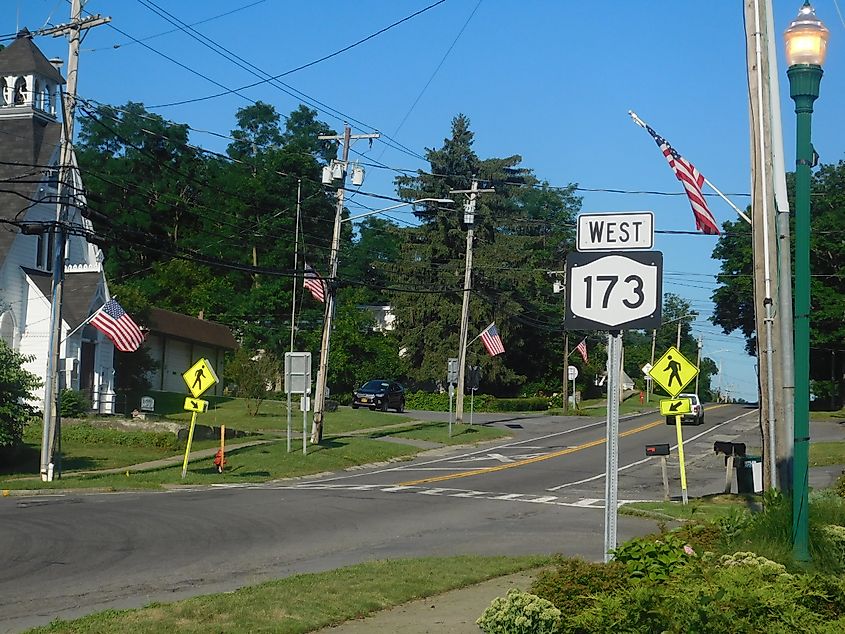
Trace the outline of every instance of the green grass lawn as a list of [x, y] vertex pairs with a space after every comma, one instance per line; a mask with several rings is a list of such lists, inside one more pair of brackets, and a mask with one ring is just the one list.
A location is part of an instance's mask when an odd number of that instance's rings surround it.
[[380, 610], [500, 576], [550, 564], [551, 558], [543, 556], [506, 557], [457, 556], [446, 558], [430, 558], [369, 562], [321, 573], [300, 575], [239, 589], [235, 592], [207, 595], [172, 603], [159, 603], [135, 610], [110, 610], [71, 621], [56, 621], [47, 626], [29, 630], [29, 634], [89, 634], [121, 632], [204, 634], [211, 632], [249, 633], [253, 632], [302, 633], [365, 616]]
[[475, 443], [509, 437], [509, 432], [496, 428], [476, 425], [460, 424], [453, 424], [451, 438], [448, 433], [448, 422], [426, 422], [410, 427], [373, 432], [370, 436], [375, 438], [389, 436], [434, 442], [450, 445], [459, 444]]
[[810, 411], [810, 420], [831, 421], [845, 421], [845, 409], [841, 409], [834, 411]]
[[[209, 411], [198, 416], [197, 423], [216, 427], [222, 425], [247, 432], [269, 431], [284, 432], [287, 428], [287, 401], [267, 400], [261, 403], [257, 416], [249, 415], [245, 400], [225, 397], [209, 397]], [[361, 409], [353, 411], [351, 407], [339, 407], [337, 411], [325, 413], [325, 434], [334, 434], [407, 422], [413, 419], [408, 416]], [[168, 406], [170, 398], [165, 399], [159, 408], [159, 396], [156, 396], [156, 408], [166, 420], [188, 423], [191, 417], [190, 413], [182, 409], [182, 401], [178, 405], [178, 410]], [[291, 425], [294, 430], [302, 429], [303, 416], [299, 409], [298, 399], [292, 402]], [[307, 424], [310, 430], [312, 414], [308, 413]]]
[[839, 441], [831, 441], [827, 442], [816, 442], [810, 444], [810, 466], [818, 466], [845, 465], [845, 442]]
[[690, 499], [688, 505], [683, 505], [680, 501], [660, 502], [641, 502], [622, 505], [620, 509], [621, 514], [662, 519], [713, 521], [717, 518], [727, 516], [736, 509], [759, 508], [759, 504], [751, 498], [734, 495], [725, 495], [719, 494], [700, 498]]

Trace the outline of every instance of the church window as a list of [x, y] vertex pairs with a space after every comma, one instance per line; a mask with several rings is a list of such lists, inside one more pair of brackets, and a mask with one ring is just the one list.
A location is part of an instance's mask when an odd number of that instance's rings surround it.
[[14, 94], [13, 101], [14, 105], [23, 105], [26, 100], [26, 91], [27, 93], [26, 79], [23, 77], [19, 77], [15, 83], [14, 88]]

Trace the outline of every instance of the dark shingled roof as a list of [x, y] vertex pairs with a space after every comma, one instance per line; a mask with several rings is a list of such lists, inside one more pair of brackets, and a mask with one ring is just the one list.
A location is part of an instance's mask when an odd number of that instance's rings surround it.
[[24, 28], [17, 34], [17, 38], [7, 47], [0, 52], [0, 72], [4, 75], [19, 75], [31, 73], [36, 73], [60, 84], [64, 84], [65, 80], [55, 67], [45, 57], [32, 41], [32, 36], [28, 30]]
[[[27, 181], [40, 181], [45, 178], [46, 169], [32, 166], [37, 165], [49, 165], [59, 146], [61, 124], [54, 122], [47, 122], [35, 117], [0, 118], [0, 151], [4, 164], [0, 164], [0, 180], [3, 190], [0, 194], [0, 218], [12, 221], [21, 210], [32, 204], [32, 199], [40, 199], [45, 195], [39, 193], [39, 185], [30, 182], [16, 183], [16, 179]], [[17, 229], [7, 225], [0, 225], [0, 258], [4, 257], [13, 242]]]
[[[96, 272], [86, 272], [84, 273], [66, 273], [64, 283], [62, 301], [62, 318], [73, 330], [89, 317], [92, 299], [96, 292], [101, 279], [101, 274]], [[35, 284], [41, 293], [50, 301], [52, 296], [52, 273], [21, 267], [26, 274]]]
[[154, 308], [149, 311], [149, 316], [147, 322], [140, 325], [145, 325], [153, 332], [206, 344], [216, 347], [232, 350], [236, 349], [238, 345], [228, 327], [221, 324], [202, 319], [200, 319], [163, 309]]

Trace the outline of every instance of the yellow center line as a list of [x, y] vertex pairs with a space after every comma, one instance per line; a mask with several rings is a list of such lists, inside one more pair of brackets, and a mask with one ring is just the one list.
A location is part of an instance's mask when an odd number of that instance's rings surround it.
[[[606, 443], [606, 437], [583, 443], [583, 444], [534, 457], [491, 467], [486, 467], [467, 471], [402, 482], [397, 486], [409, 486], [450, 480], [501, 471], [551, 459], [600, 445]], [[660, 419], [620, 433], [619, 437], [624, 437], [645, 431], [665, 423], [665, 417]], [[726, 406], [726, 404], [720, 404], [706, 409], [709, 411]]]

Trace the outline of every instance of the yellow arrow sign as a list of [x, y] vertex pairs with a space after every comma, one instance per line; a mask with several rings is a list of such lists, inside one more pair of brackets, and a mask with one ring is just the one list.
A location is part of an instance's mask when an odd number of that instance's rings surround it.
[[660, 358], [649, 371], [648, 375], [673, 398], [677, 397], [683, 389], [698, 373], [698, 368], [683, 356], [676, 347], [672, 346]]
[[664, 399], [660, 401], [660, 411], [661, 415], [668, 416], [678, 415], [690, 413], [692, 412], [691, 399], [687, 398], [681, 398], [679, 399]]
[[188, 411], [199, 412], [205, 412], [208, 410], [209, 402], [205, 400], [197, 399], [186, 396], [184, 404], [184, 409]]
[[189, 390], [194, 398], [198, 398], [211, 387], [218, 383], [218, 378], [207, 359], [202, 358], [182, 375], [185, 382]]

